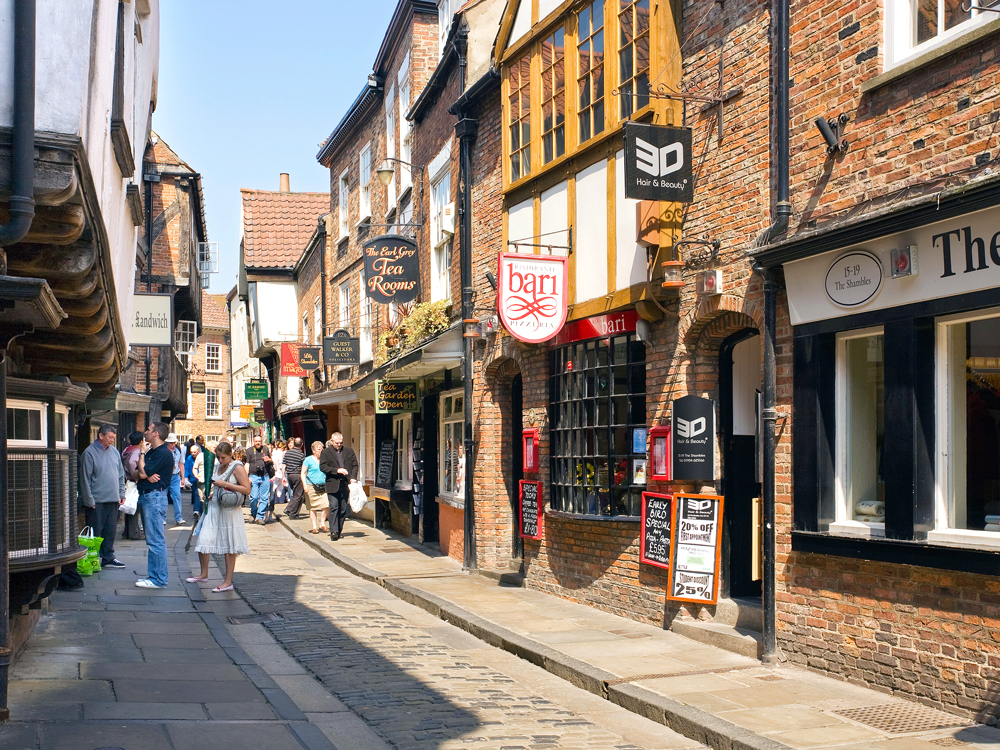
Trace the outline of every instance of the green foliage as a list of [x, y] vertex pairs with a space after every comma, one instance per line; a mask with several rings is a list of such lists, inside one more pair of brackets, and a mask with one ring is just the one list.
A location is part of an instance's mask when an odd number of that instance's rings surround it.
[[399, 309], [399, 317], [395, 325], [385, 331], [378, 337], [373, 358], [376, 367], [380, 366], [390, 359], [416, 347], [425, 340], [446, 329], [449, 324], [448, 309], [451, 304], [447, 301], [414, 304], [400, 304]]

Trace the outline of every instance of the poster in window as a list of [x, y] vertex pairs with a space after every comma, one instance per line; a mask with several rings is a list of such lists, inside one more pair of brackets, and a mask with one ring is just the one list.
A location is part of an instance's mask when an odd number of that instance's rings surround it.
[[672, 495], [644, 492], [642, 498], [640, 525], [640, 562], [663, 568], [670, 568], [670, 543], [672, 508]]
[[633, 477], [632, 484], [637, 485], [645, 485], [647, 477], [647, 459], [633, 459]]
[[721, 527], [723, 508], [723, 497], [714, 495], [699, 495], [679, 493], [675, 496], [670, 551], [671, 578], [667, 595], [673, 600], [710, 604], [716, 604], [718, 591], [718, 577], [721, 548]]
[[520, 480], [519, 485], [520, 509], [520, 535], [525, 538], [537, 539], [541, 537], [540, 520], [542, 516], [542, 493], [541, 482]]

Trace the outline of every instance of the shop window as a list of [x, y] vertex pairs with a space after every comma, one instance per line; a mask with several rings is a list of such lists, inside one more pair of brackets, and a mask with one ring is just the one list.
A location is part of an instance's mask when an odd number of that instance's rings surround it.
[[921, 54], [944, 44], [949, 40], [997, 17], [997, 13], [981, 10], [985, 8], [1000, 8], [1000, 0], [981, 0], [972, 4], [961, 0], [886, 0], [887, 29], [886, 38], [888, 50], [887, 65], [895, 65], [914, 55]]
[[634, 439], [636, 430], [646, 430], [646, 369], [644, 344], [632, 334], [580, 342], [555, 349], [551, 353], [550, 405], [551, 505], [553, 510], [599, 516], [638, 516], [645, 477], [645, 439], [640, 453], [633, 452], [639, 442]]
[[880, 328], [845, 333], [838, 336], [837, 411], [837, 456], [836, 479], [837, 518], [830, 528], [831, 532], [865, 536], [883, 536], [885, 524], [885, 485], [883, 471], [883, 456], [885, 437], [885, 390], [884, 335]]
[[464, 497], [465, 464], [463, 434], [464, 420], [464, 391], [458, 390], [442, 394], [440, 398], [439, 416], [440, 422], [438, 456], [439, 460], [440, 493], [456, 497]]
[[510, 171], [510, 181], [514, 182], [531, 173], [530, 79], [531, 55], [527, 54], [511, 66], [509, 72], [509, 99], [508, 122]]
[[220, 411], [220, 389], [216, 388], [206, 388], [206, 404], [205, 415], [207, 419], [217, 419], [221, 418]]
[[206, 344], [206, 372], [221, 372], [220, 344]]
[[938, 362], [938, 434], [944, 436], [938, 455], [938, 472], [941, 479], [935, 527], [929, 534], [930, 540], [949, 542], [971, 541], [977, 536], [986, 542], [1000, 542], [1000, 423], [1000, 310], [995, 309], [972, 316], [952, 316], [937, 320]]
[[543, 164], [565, 154], [565, 52], [564, 29], [560, 28], [542, 42], [541, 49], [541, 88], [542, 124], [541, 131]]
[[578, 53], [578, 96], [579, 140], [581, 144], [604, 130], [604, 21], [603, 10], [604, 0], [597, 0], [581, 10], [578, 15], [577, 47]]
[[400, 488], [409, 489], [412, 485], [412, 414], [407, 414], [393, 416], [393, 434], [395, 442], [395, 485]]
[[649, 104], [650, 81], [649, 77], [650, 63], [649, 0], [619, 0], [620, 9], [618, 14], [619, 38], [618, 46], [620, 117], [626, 119]]

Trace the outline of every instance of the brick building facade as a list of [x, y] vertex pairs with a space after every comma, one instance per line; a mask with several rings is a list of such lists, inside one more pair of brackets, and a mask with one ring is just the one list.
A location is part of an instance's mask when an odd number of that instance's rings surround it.
[[229, 424], [231, 403], [229, 319], [225, 295], [212, 295], [202, 291], [202, 329], [193, 352], [188, 355], [188, 411], [184, 418], [178, 417], [173, 421], [172, 428], [181, 443], [200, 435], [205, 437], [206, 443], [217, 442], [229, 433]]

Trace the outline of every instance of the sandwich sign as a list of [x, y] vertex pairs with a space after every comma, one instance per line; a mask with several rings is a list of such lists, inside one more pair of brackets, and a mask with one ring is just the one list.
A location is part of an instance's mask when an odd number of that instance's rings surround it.
[[693, 202], [692, 138], [690, 129], [657, 126], [628, 122], [625, 127], [625, 196], [630, 199], [687, 202]]

